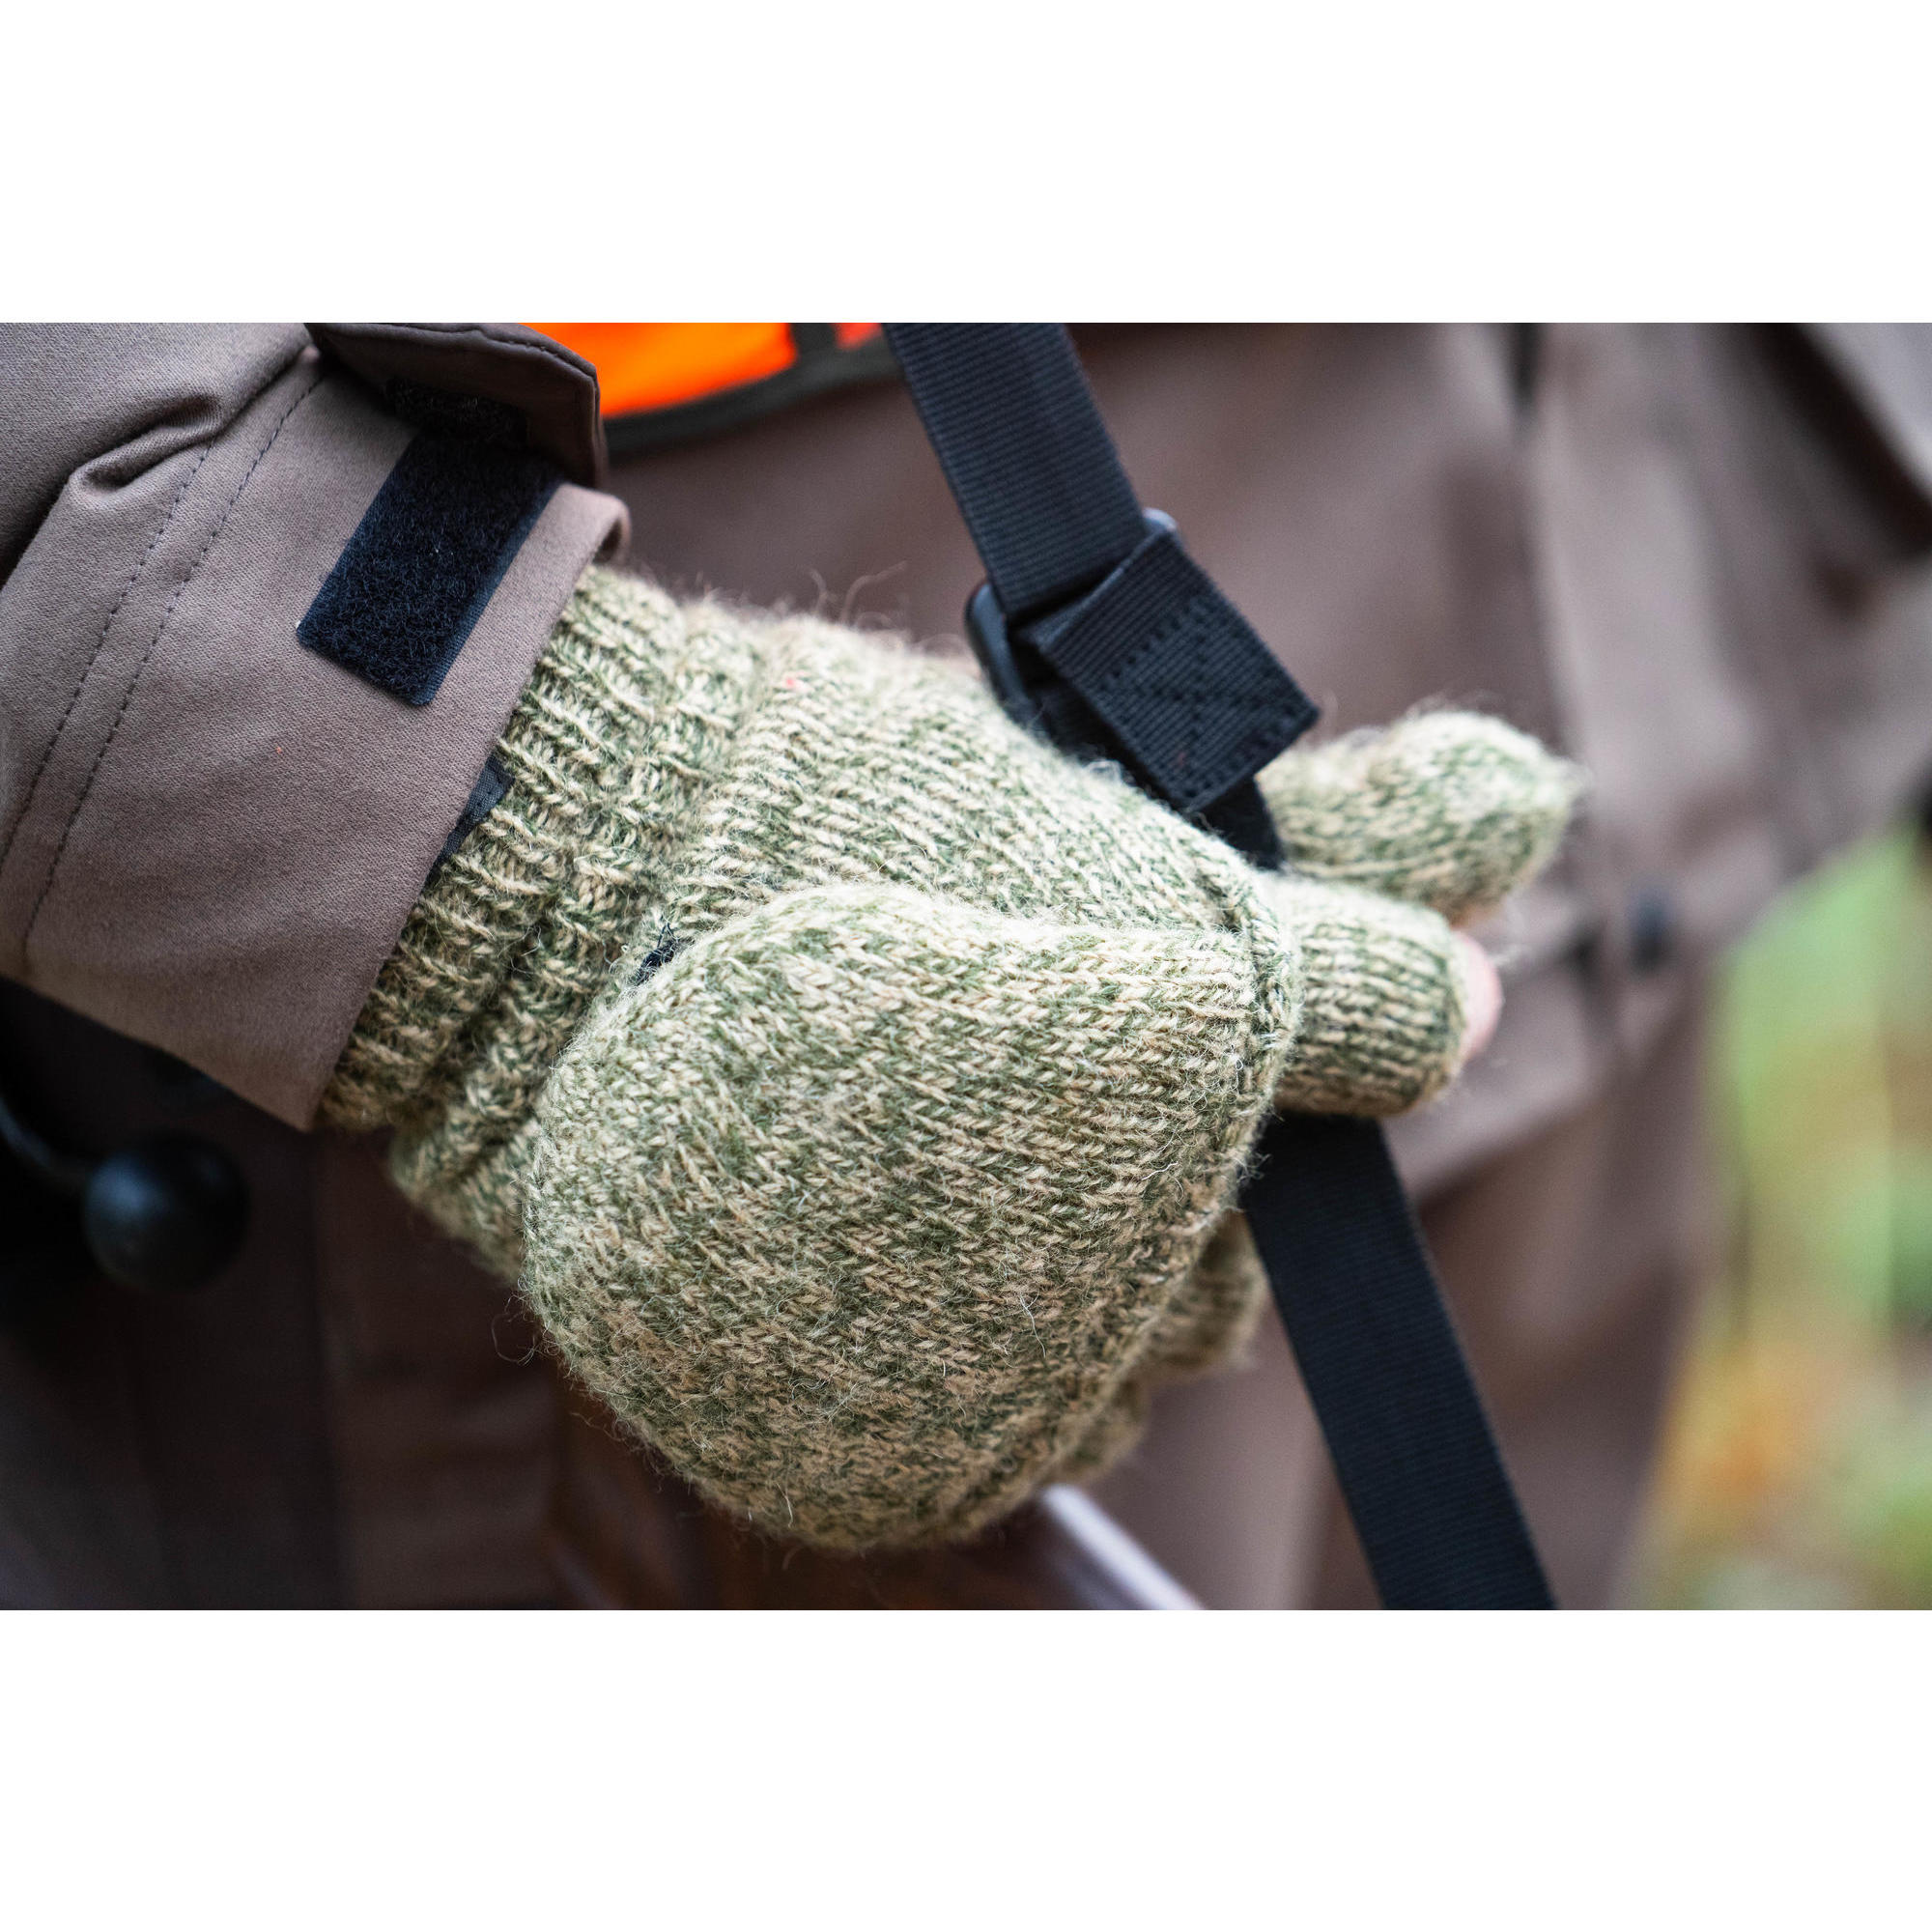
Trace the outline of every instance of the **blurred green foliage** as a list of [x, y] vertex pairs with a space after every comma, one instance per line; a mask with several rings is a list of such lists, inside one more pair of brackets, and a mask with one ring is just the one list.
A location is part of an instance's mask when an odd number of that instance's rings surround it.
[[1730, 961], [1719, 993], [1711, 1065], [1728, 1234], [1726, 1251], [1675, 1404], [1642, 1574], [1640, 1601], [1680, 1605], [1932, 1605], [1932, 863], [1917, 831], [1901, 831], [1861, 847], [1790, 895]]

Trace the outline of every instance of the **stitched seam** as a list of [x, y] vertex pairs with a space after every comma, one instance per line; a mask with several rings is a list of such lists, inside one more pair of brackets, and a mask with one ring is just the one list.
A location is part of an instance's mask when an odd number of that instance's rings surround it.
[[[1268, 727], [1264, 720], [1204, 776], [1192, 770], [1192, 761], [1211, 696], [1197, 686], [1169, 686], [1158, 683], [1132, 683], [1134, 671], [1150, 655], [1165, 649], [1179, 634], [1192, 625], [1204, 606], [1211, 611], [1216, 600], [1210, 591], [1197, 591], [1110, 674], [1097, 689], [1110, 696], [1130, 683], [1133, 690], [1151, 692], [1186, 706], [1186, 730], [1178, 766], [1198, 786], [1208, 785], [1225, 771], [1236, 769], [1241, 761], [1241, 749]], [[1269, 712], [1269, 720], [1288, 717], [1287, 708], [1278, 705]], [[1173, 769], [1176, 762], [1171, 752], [1163, 762]], [[1223, 703], [1221, 710], [1236, 711], [1238, 707]]]
[[22, 962], [30, 966], [26, 956], [36, 923], [53, 884], [71, 833], [86, 803], [102, 763], [120, 728], [140, 681], [180, 601], [213, 547], [249, 481], [294, 414], [322, 384], [321, 373], [285, 411], [237, 488], [191, 568], [170, 601], [154, 637], [135, 668], [107, 735], [95, 757], [84, 785], [65, 826], [21, 939]]
[[0, 855], [0, 872], [4, 868], [21, 830], [31, 814], [39, 787], [107, 639], [112, 625], [128, 596], [146, 570], [157, 545], [173, 522], [198, 470], [210, 452], [210, 445], [204, 445], [185, 475], [163, 520], [158, 524], [140, 558], [107, 614], [99, 636], [36, 767], [19, 814]]

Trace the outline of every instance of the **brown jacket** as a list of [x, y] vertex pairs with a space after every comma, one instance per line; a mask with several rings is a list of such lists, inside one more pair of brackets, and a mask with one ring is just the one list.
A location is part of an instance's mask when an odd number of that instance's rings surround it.
[[[1583, 758], [1597, 791], [1561, 868], [1510, 917], [1509, 1000], [1498, 1044], [1447, 1100], [1399, 1128], [1404, 1168], [1438, 1212], [1437, 1247], [1464, 1238], [1471, 1274], [1526, 1284], [1503, 1312], [1461, 1306], [1503, 1422], [1583, 1407], [1578, 1363], [1634, 1363], [1622, 1463], [1641, 1476], [1678, 1289], [1646, 1288], [1627, 1341], [1608, 1316], [1625, 1283], [1689, 1279], [1676, 1172], [1637, 1173], [1627, 1151], [1656, 1133], [1660, 1057], [1682, 1059], [1706, 963], [1789, 877], [1898, 805], [1932, 762], [1932, 630], [1922, 560], [1932, 530], [1932, 348], [1919, 331], [1469, 327], [1087, 330], [1082, 345], [1131, 475], [1343, 728], [1439, 698], [1487, 703]], [[299, 1126], [582, 563], [636, 528], [636, 561], [671, 581], [951, 634], [979, 569], [902, 390], [889, 384], [825, 398], [710, 441], [638, 457], [603, 476], [588, 372], [526, 330], [7, 331], [0, 383], [0, 972], [123, 1035], [161, 1046], [280, 1121]], [[35, 1592], [140, 1600], [509, 1601], [555, 1594], [560, 1521], [599, 1517], [610, 1548], [655, 1536], [625, 1476], [594, 1476], [554, 1384], [490, 1326], [504, 1302], [387, 1202], [363, 1151], [280, 1134], [238, 1107], [234, 1142], [270, 1172], [241, 1293], [165, 1319], [100, 1298], [53, 1371], [0, 1339], [0, 1463], [41, 1456], [29, 1492], [89, 1499], [88, 1556], [45, 1557], [48, 1520], [71, 1526], [82, 1504], [40, 1510]], [[426, 391], [501, 406], [569, 477], [519, 547], [434, 700], [413, 708], [301, 646], [294, 633], [414, 434]], [[1265, 1362], [1250, 1429], [1238, 1388], [1170, 1404], [1192, 1431], [1155, 1435], [1112, 1493], [1212, 1598], [1295, 1601], [1320, 1563], [1320, 1498], [1268, 1473], [1321, 1463]], [[1530, 1266], [1537, 1233], [1481, 1190], [1618, 1106], [1622, 1124], [1537, 1184], [1594, 1161], [1591, 1207], [1569, 1209], [1573, 1260]], [[79, 1139], [109, 1132], [61, 1082], [80, 1046], [42, 1008], [18, 1008], [29, 1071]], [[1607, 1590], [1617, 1537], [1578, 1532], [1571, 1598]], [[246, 1423], [185, 1422], [166, 1396], [188, 1370], [206, 1404], [246, 1409]], [[1201, 1504], [1241, 1488], [1261, 1494], [1248, 1527]], [[182, 1528], [220, 1493], [229, 1541]], [[1605, 1508], [1627, 1524], [1635, 1475]], [[123, 1388], [99, 1365], [113, 1329]], [[1563, 1499], [1537, 1525], [1561, 1547]], [[1624, 1246], [1599, 1238], [1623, 1204]]]
[[[359, 1009], [582, 566], [622, 538], [622, 510], [592, 489], [602, 459], [593, 376], [577, 357], [526, 330], [450, 328], [322, 331], [266, 328], [8, 329], [0, 339], [0, 972], [133, 1037], [164, 1047], [282, 1121], [305, 1126]], [[521, 544], [432, 703], [409, 705], [297, 641], [297, 627], [418, 429], [384, 404], [429, 394], [497, 403], [568, 476]]]

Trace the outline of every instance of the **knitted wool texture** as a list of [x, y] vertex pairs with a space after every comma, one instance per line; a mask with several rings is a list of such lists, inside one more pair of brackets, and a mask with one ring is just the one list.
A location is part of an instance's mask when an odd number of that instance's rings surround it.
[[[1432, 1094], [1453, 1069], [1464, 1013], [1458, 957], [1434, 900], [1461, 914], [1500, 895], [1559, 836], [1571, 783], [1556, 760], [1492, 720], [1409, 721], [1424, 752], [1379, 764], [1356, 742], [1282, 760], [1267, 780], [1303, 876], [1264, 877], [1106, 772], [1081, 770], [1010, 726], [971, 677], [831, 624], [679, 604], [652, 586], [593, 567], [576, 591], [498, 748], [513, 789], [429, 884], [363, 1012], [324, 1105], [338, 1125], [395, 1128], [391, 1168], [403, 1189], [522, 1287], [566, 1363], [705, 1494], [770, 1530], [846, 1548], [960, 1536], [1002, 1515], [1046, 1479], [1094, 1470], [1132, 1438], [1152, 1383], [1221, 1360], [1248, 1328], [1265, 1291], [1231, 1197], [1268, 1103], [1390, 1113]], [[1394, 813], [1420, 827], [1407, 873], [1372, 820]], [[1361, 878], [1411, 893], [1418, 905], [1362, 891]]]
[[1262, 788], [1293, 867], [1306, 875], [1354, 885], [1431, 907], [1460, 923], [1498, 904], [1517, 884], [1540, 870], [1555, 851], [1580, 788], [1579, 772], [1493, 717], [1443, 711], [1417, 713], [1383, 730], [1367, 730], [1278, 759], [1260, 776]]

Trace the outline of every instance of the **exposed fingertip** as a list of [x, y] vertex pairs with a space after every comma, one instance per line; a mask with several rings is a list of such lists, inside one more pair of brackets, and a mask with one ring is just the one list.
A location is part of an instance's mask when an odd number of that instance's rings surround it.
[[1467, 934], [1455, 933], [1457, 970], [1462, 983], [1466, 1023], [1455, 1071], [1459, 1072], [1490, 1046], [1498, 1028], [1504, 993], [1497, 969], [1485, 949]]

